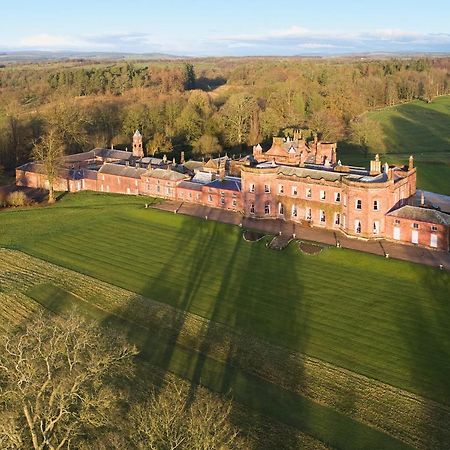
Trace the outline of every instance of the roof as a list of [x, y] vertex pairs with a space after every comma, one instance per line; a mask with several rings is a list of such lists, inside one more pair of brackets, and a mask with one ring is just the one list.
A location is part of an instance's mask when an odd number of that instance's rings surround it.
[[212, 174], [208, 172], [197, 172], [192, 179], [194, 182], [202, 184], [206, 184], [212, 181]]
[[209, 159], [204, 166], [206, 168], [210, 168], [215, 169], [219, 168], [220, 162], [223, 161], [227, 162], [230, 158], [227, 156], [222, 156], [224, 157], [213, 158]]
[[323, 179], [327, 181], [336, 181], [341, 179], [344, 175], [344, 174], [330, 170], [323, 170], [308, 168], [284, 166], [279, 166], [278, 174], [286, 176], [295, 176], [299, 178], [304, 178], [309, 177], [318, 180]]
[[138, 168], [130, 166], [119, 165], [119, 164], [106, 163], [99, 169], [98, 173], [113, 175], [138, 179], [142, 177], [140, 176], [144, 174], [148, 171], [142, 168]]
[[450, 226], [450, 215], [437, 210], [416, 206], [406, 205], [388, 213], [389, 216], [392, 216], [406, 219], [411, 220]]
[[202, 161], [189, 160], [183, 164], [186, 168], [190, 170], [201, 169], [204, 165], [205, 163]]
[[279, 145], [275, 144], [265, 153], [267, 156], [280, 157], [284, 157], [288, 156], [288, 151]]
[[67, 155], [63, 157], [63, 161], [66, 163], [72, 163], [84, 161], [92, 159], [95, 159], [95, 152], [96, 151], [92, 150], [86, 152], [73, 154], [71, 155]]
[[166, 180], [171, 181], [177, 181], [184, 180], [188, 177], [187, 176], [178, 172], [171, 170], [156, 168], [158, 169], [148, 170], [143, 172], [145, 172], [144, 177], [148, 177]]
[[183, 181], [178, 184], [178, 188], [194, 190], [198, 191], [202, 191], [203, 185], [201, 184], [189, 181]]
[[226, 177], [223, 179], [217, 179], [211, 182], [206, 185], [208, 187], [212, 187], [217, 189], [226, 190], [237, 191], [241, 191], [241, 179], [237, 177]]
[[106, 158], [122, 160], [130, 160], [133, 156], [132, 152], [125, 151], [121, 150], [112, 149], [98, 148], [97, 148], [92, 151], [95, 152], [95, 155], [104, 158]]

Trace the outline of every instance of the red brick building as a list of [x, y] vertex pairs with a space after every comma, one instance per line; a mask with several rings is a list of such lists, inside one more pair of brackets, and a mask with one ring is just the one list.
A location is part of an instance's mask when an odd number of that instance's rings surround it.
[[[338, 230], [350, 236], [363, 239], [389, 239], [449, 251], [450, 197], [441, 196], [444, 209], [439, 210], [431, 204], [418, 199], [416, 193], [416, 170], [412, 156], [407, 165], [399, 167], [382, 164], [377, 154], [369, 169], [342, 165], [336, 161], [336, 144], [313, 141], [307, 144], [297, 131], [292, 139], [275, 138], [272, 147], [265, 153], [260, 146], [254, 146], [253, 155], [235, 161], [226, 156], [206, 161], [168, 162], [165, 157], [161, 159], [142, 156], [142, 136], [136, 132], [133, 138], [133, 152], [110, 149], [98, 149], [64, 158], [61, 162], [60, 176], [55, 185], [57, 190], [74, 191], [84, 190], [159, 197], [237, 211], [250, 217], [295, 221], [310, 226]], [[49, 187], [42, 164], [31, 162], [16, 169], [16, 184], [34, 187]]]

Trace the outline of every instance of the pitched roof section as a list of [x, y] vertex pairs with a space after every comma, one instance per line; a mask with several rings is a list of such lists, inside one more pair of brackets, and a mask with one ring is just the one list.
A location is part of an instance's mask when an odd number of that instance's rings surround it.
[[138, 168], [129, 166], [122, 166], [124, 165], [106, 163], [100, 168], [98, 172], [104, 174], [114, 175], [119, 176], [138, 179], [148, 171], [142, 168]]
[[450, 215], [444, 213], [440, 211], [416, 206], [406, 205], [388, 213], [389, 216], [392, 216], [412, 220], [443, 225], [450, 226]]
[[145, 177], [155, 178], [170, 181], [178, 181], [185, 180], [189, 178], [189, 176], [180, 173], [172, 170], [160, 169], [159, 168], [155, 169], [146, 171], [144, 170], [145, 173], [142, 175]]
[[183, 181], [178, 184], [178, 188], [187, 189], [198, 191], [202, 191], [203, 187], [203, 185], [201, 184], [189, 181]]
[[226, 177], [223, 179], [217, 179], [207, 184], [206, 187], [210, 187], [222, 190], [238, 191], [237, 192], [241, 191], [241, 179], [237, 177]]

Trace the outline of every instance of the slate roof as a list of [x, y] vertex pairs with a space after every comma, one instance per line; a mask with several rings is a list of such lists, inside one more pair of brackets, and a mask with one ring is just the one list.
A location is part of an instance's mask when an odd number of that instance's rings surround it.
[[202, 191], [203, 187], [203, 185], [201, 184], [189, 181], [183, 181], [178, 184], [178, 188], [190, 189], [191, 190]]
[[132, 152], [125, 151], [121, 150], [112, 149], [98, 148], [97, 148], [92, 151], [95, 152], [95, 155], [104, 158], [123, 160], [129, 160], [133, 158], [133, 156]]
[[226, 177], [222, 180], [223, 179], [217, 179], [207, 184], [206, 186], [218, 189], [225, 190], [237, 191], [237, 192], [241, 191], [241, 179], [237, 177]]
[[212, 181], [212, 174], [208, 172], [197, 172], [191, 180], [197, 183], [206, 184]]
[[335, 172], [330, 170], [323, 170], [300, 167], [279, 166], [278, 174], [286, 176], [295, 176], [299, 178], [305, 178], [309, 176], [312, 179], [318, 180], [323, 179], [327, 181], [336, 181], [341, 179], [345, 174], [339, 172]]
[[206, 164], [202, 161], [188, 160], [190, 161], [185, 162], [184, 165], [187, 169], [192, 170], [200, 169]]
[[406, 205], [388, 213], [389, 216], [392, 216], [417, 221], [425, 222], [450, 226], [450, 215], [437, 210], [414, 206]]
[[91, 151], [80, 153], [69, 155], [67, 155], [63, 157], [63, 161], [66, 163], [72, 163], [84, 161], [92, 159], [96, 159], [95, 158], [96, 155], [94, 150], [91, 150]]
[[98, 172], [104, 174], [114, 175], [119, 176], [139, 179], [143, 175], [148, 171], [142, 168], [136, 168], [131, 166], [127, 166], [116, 164], [107, 163], [102, 165]]
[[160, 179], [170, 181], [177, 181], [184, 180], [188, 177], [187, 176], [178, 172], [172, 170], [160, 169], [158, 168], [156, 169], [144, 171], [145, 172], [143, 176], [148, 177]]

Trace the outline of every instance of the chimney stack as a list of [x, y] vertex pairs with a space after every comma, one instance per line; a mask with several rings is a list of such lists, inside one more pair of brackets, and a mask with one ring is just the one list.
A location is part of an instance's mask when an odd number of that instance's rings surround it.
[[420, 205], [423, 206], [425, 206], [425, 202], [424, 191], [421, 191]]
[[408, 170], [412, 170], [414, 167], [414, 159], [412, 155], [409, 157], [409, 161]]

